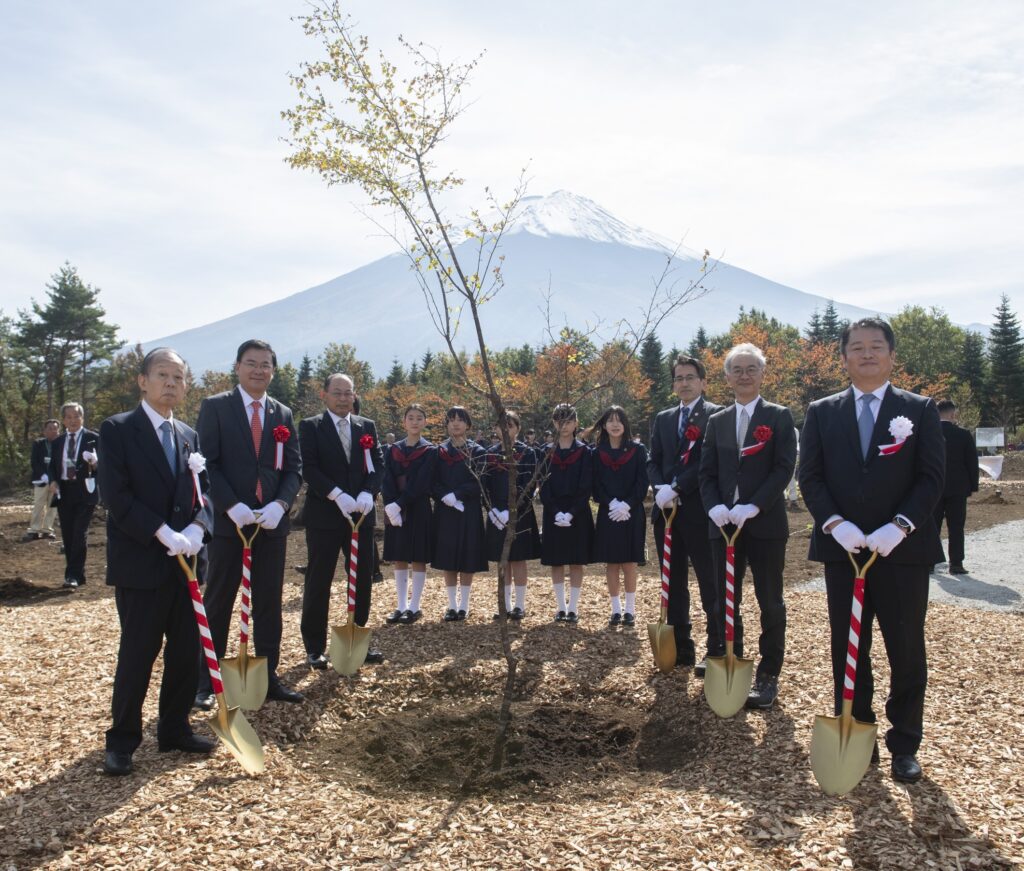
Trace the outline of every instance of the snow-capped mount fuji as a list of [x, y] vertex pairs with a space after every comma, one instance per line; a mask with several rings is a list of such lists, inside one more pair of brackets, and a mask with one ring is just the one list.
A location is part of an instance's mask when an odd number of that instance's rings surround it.
[[[617, 218], [590, 199], [559, 190], [551, 195], [524, 197], [516, 224], [502, 241], [504, 287], [481, 311], [486, 338], [492, 348], [542, 343], [545, 333], [544, 307], [550, 287], [550, 313], [555, 326], [564, 323], [580, 327], [599, 320], [609, 324], [634, 316], [675, 246], [669, 240]], [[146, 349], [167, 344], [181, 352], [194, 372], [229, 369], [239, 342], [254, 336], [272, 342], [280, 362], [298, 363], [306, 352], [314, 357], [331, 341], [351, 344], [379, 377], [396, 357], [407, 366], [429, 349], [440, 350], [444, 345], [428, 317], [421, 292], [404, 256], [394, 253], [320, 285], [209, 324], [145, 343]], [[805, 293], [721, 262], [705, 282], [712, 292], [680, 308], [663, 322], [657, 333], [665, 346], [685, 347], [701, 324], [709, 333], [722, 332], [735, 318], [740, 306], [760, 308], [782, 321], [803, 327], [816, 309], [824, 309], [827, 299]], [[678, 251], [678, 278], [698, 278], [700, 258], [690, 251]], [[854, 318], [874, 313], [844, 304], [835, 305], [841, 317]], [[464, 327], [457, 343], [471, 353], [476, 349], [472, 331]]]

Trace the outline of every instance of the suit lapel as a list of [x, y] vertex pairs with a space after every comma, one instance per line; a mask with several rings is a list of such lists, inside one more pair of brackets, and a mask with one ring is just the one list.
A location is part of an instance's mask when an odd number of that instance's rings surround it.
[[898, 415], [902, 409], [903, 404], [902, 399], [895, 394], [894, 389], [890, 383], [882, 400], [872, 433], [867, 462], [871, 462], [880, 455], [877, 449], [880, 444], [891, 441], [888, 430], [891, 419]]
[[738, 406], [734, 403], [726, 411], [722, 418], [722, 423], [725, 429], [722, 440], [724, 446], [731, 448], [733, 455], [738, 452], [737, 438], [736, 433]]
[[839, 401], [838, 409], [841, 429], [847, 436], [850, 448], [857, 460], [863, 463], [863, 457], [860, 444], [856, 404], [852, 385], [842, 395]]
[[191, 475], [191, 471], [188, 466], [188, 460], [192, 451], [192, 447], [179, 421], [175, 420], [173, 424], [175, 432], [178, 458], [178, 466], [179, 476], [183, 473]]
[[240, 390], [236, 387], [231, 398], [233, 407], [232, 413], [240, 427], [243, 438], [243, 443], [247, 445], [248, 449], [255, 459], [255, 449], [253, 443], [251, 425], [249, 415], [249, 409], [246, 408], [245, 401], [242, 396]]
[[332, 445], [335, 448], [343, 463], [347, 462], [338, 430], [329, 412], [325, 411], [322, 417], [321, 424], [325, 437]]
[[150, 460], [166, 483], [173, 486], [174, 478], [158, 436], [145, 412], [140, 405], [134, 415], [137, 442], [141, 450]]
[[743, 447], [747, 447], [756, 444], [755, 432], [758, 426], [767, 425], [769, 420], [769, 413], [762, 398], [757, 403], [751, 416], [744, 438]]
[[261, 441], [260, 457], [269, 454], [273, 458], [275, 447], [273, 436], [273, 431], [275, 427], [281, 423], [282, 415], [277, 407], [277, 403], [266, 395], [264, 407], [264, 418]]

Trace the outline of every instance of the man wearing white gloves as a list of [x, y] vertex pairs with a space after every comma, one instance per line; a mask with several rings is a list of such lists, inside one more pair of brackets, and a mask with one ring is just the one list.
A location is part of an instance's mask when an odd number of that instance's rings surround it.
[[[373, 541], [375, 522], [375, 498], [381, 487], [384, 461], [374, 422], [353, 412], [355, 385], [348, 375], [338, 373], [327, 376], [322, 386], [321, 397], [327, 407], [323, 414], [302, 420], [299, 425], [303, 477], [308, 486], [305, 508], [305, 517], [308, 566], [304, 582], [301, 629], [308, 665], [317, 669], [325, 669], [329, 661], [325, 655], [331, 589], [341, 552], [345, 557], [341, 582], [347, 586], [347, 573], [351, 555], [351, 525], [365, 517], [360, 527], [354, 622], [365, 627], [370, 613], [373, 566]], [[365, 662], [378, 663], [384, 660], [379, 650], [370, 649]], [[340, 615], [340, 601], [347, 601], [347, 592], [343, 592], [338, 605]]]
[[160, 751], [211, 752], [215, 742], [193, 734], [188, 719], [197, 679], [199, 635], [185, 578], [176, 556], [197, 554], [214, 523], [211, 504], [196, 493], [195, 480], [205, 495], [209, 482], [206, 472], [191, 473], [189, 456], [200, 456], [197, 433], [172, 415], [186, 393], [186, 369], [180, 355], [168, 348], [157, 348], [144, 357], [138, 379], [143, 402], [134, 410], [108, 418], [99, 428], [104, 460], [98, 466], [99, 481], [107, 507], [107, 584], [114, 586], [121, 636], [113, 690], [111, 727], [106, 734], [105, 772], [112, 775], [128, 775], [132, 769], [132, 756], [142, 739], [142, 710], [154, 661], [164, 645], [157, 737]]
[[725, 357], [725, 377], [735, 396], [735, 403], [712, 416], [708, 423], [700, 469], [701, 497], [709, 518], [709, 529], [717, 581], [716, 621], [724, 643], [725, 609], [725, 543], [721, 532], [740, 528], [735, 554], [735, 653], [743, 655], [743, 624], [740, 612], [743, 576], [749, 562], [760, 615], [759, 659], [754, 683], [746, 704], [751, 709], [770, 709], [778, 693], [778, 679], [784, 659], [786, 620], [783, 587], [786, 546], [789, 534], [784, 492], [795, 469], [797, 441], [793, 417], [786, 407], [765, 401], [760, 394], [766, 363], [762, 350], [747, 342], [733, 347]]
[[[196, 425], [207, 461], [215, 510], [214, 536], [208, 548], [209, 566], [205, 602], [217, 658], [224, 658], [229, 627], [235, 625], [236, 598], [241, 579], [242, 547], [237, 528], [250, 535], [260, 527], [252, 546], [252, 631], [256, 656], [267, 656], [269, 675], [268, 700], [302, 702], [302, 695], [280, 683], [277, 675], [282, 629], [282, 594], [288, 532], [290, 528], [288, 513], [301, 485], [301, 462], [291, 410], [267, 394], [278, 360], [269, 343], [251, 338], [238, 347], [235, 369], [239, 384], [235, 389], [203, 400]], [[208, 709], [214, 702], [205, 667], [201, 670], [196, 705]]]
[[854, 574], [848, 552], [863, 564], [874, 550], [880, 557], [867, 574], [861, 624], [860, 648], [852, 715], [863, 722], [874, 722], [871, 657], [872, 621], [877, 616], [891, 666], [891, 687], [885, 710], [891, 725], [886, 737], [894, 780], [913, 783], [923, 775], [916, 757], [922, 738], [927, 669], [924, 629], [931, 566], [943, 557], [933, 511], [943, 491], [946, 447], [934, 401], [893, 387], [888, 381], [895, 361], [895, 337], [889, 324], [878, 318], [865, 318], [845, 328], [841, 338], [841, 357], [852, 383], [851, 388], [810, 404], [802, 430], [799, 480], [802, 494], [815, 522], [808, 559], [824, 562], [830, 626], [836, 713], [840, 710], [846, 663]]
[[[695, 357], [681, 356], [674, 361], [672, 369], [672, 389], [678, 399], [678, 403], [658, 413], [651, 430], [651, 447], [647, 468], [648, 476], [655, 493], [655, 506], [652, 513], [652, 522], [659, 559], [663, 556], [665, 520], [663, 513], [677, 507], [672, 526], [672, 558], [670, 564], [670, 587], [667, 622], [673, 627], [677, 654], [677, 666], [695, 666], [696, 658], [690, 614], [690, 595], [688, 585], [688, 563], [692, 562], [707, 626], [706, 654], [715, 655], [723, 648], [714, 611], [717, 593], [711, 547], [707, 532], [707, 514], [701, 501], [698, 477], [705, 430], [710, 416], [722, 408], [703, 397], [707, 383], [704, 363]], [[703, 659], [694, 672], [699, 677], [703, 676], [705, 663]]]

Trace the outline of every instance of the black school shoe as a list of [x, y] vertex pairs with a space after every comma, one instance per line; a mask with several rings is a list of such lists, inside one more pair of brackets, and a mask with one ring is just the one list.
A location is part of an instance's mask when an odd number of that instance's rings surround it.
[[622, 622], [622, 615], [619, 613], [613, 613], [610, 618], [608, 624], [609, 628], [614, 628], [619, 626]]
[[635, 627], [635, 616], [631, 613], [627, 612], [623, 615], [622, 624], [624, 628], [631, 628]]
[[396, 609], [385, 618], [387, 624], [397, 624], [401, 621], [405, 612], [400, 609]]
[[423, 615], [421, 610], [414, 611], [410, 610], [407, 610], [403, 612], [400, 623], [404, 625], [408, 625], [416, 622], [421, 619]]
[[525, 616], [525, 611], [519, 607], [515, 607], [508, 615], [509, 619], [517, 622], [522, 620]]
[[467, 611], [460, 609], [457, 613], [456, 619], [459, 621], [465, 621], [467, 617]]
[[448, 608], [442, 618], [446, 622], [454, 622], [458, 620], [458, 612], [454, 609]]
[[560, 610], [554, 615], [553, 622], [557, 623], [566, 622], [567, 617], [565, 611]]
[[579, 615], [575, 612], [571, 611], [566, 614], [565, 622], [573, 625], [578, 624], [579, 620]]

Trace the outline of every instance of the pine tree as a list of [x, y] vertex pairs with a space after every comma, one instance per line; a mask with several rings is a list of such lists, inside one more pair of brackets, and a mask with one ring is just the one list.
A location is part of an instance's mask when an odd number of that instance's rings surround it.
[[641, 374], [650, 382], [645, 400], [642, 404], [648, 431], [660, 404], [659, 398], [665, 395], [666, 375], [666, 368], [663, 362], [663, 348], [655, 333], [650, 333], [644, 339], [641, 346], [639, 359]]
[[393, 365], [386, 379], [386, 385], [388, 389], [392, 389], [406, 382], [406, 373], [396, 356], [393, 360]]
[[816, 307], [811, 317], [805, 330], [805, 334], [808, 340], [813, 344], [822, 344], [822, 319]]
[[413, 361], [409, 369], [408, 376], [408, 384], [415, 385], [420, 381], [420, 373], [418, 361]]
[[961, 348], [960, 362], [955, 373], [959, 382], [969, 388], [975, 403], [980, 403], [985, 395], [985, 386], [987, 370], [987, 362], [984, 337], [979, 333], [968, 330], [965, 334]]
[[696, 333], [690, 343], [687, 349], [688, 355], [700, 359], [702, 358], [702, 353], [709, 347], [710, 341], [708, 334], [702, 324], [699, 325]]
[[435, 358], [431, 351], [428, 349], [424, 354], [421, 360], [420, 367], [421, 373], [425, 376], [427, 375]]
[[995, 316], [995, 322], [990, 330], [988, 348], [989, 373], [986, 409], [989, 420], [997, 426], [1014, 427], [1024, 406], [1024, 341], [1016, 314], [1011, 310], [1008, 296], [1003, 294]]
[[823, 313], [820, 320], [821, 342], [828, 344], [833, 344], [837, 345], [841, 337], [843, 331], [848, 323], [848, 320], [840, 318], [833, 301], [829, 300]]

